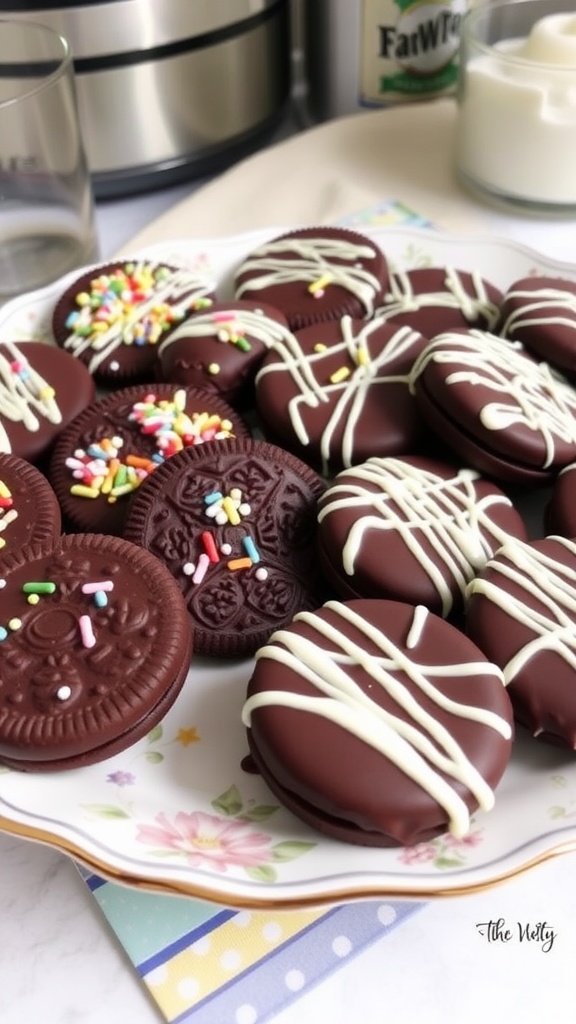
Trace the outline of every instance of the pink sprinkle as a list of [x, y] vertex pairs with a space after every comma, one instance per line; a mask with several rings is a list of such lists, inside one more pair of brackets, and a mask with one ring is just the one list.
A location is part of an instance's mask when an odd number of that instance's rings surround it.
[[91, 619], [88, 615], [82, 615], [79, 619], [80, 632], [83, 645], [86, 648], [90, 648], [94, 646], [96, 642], [96, 639], [93, 631]]
[[101, 581], [83, 584], [81, 589], [83, 594], [93, 594], [99, 591], [109, 591], [113, 590], [114, 586], [113, 582], [110, 580], [105, 581]]
[[192, 578], [193, 583], [198, 584], [202, 582], [208, 568], [210, 561], [208, 554], [203, 552], [199, 555], [196, 569]]

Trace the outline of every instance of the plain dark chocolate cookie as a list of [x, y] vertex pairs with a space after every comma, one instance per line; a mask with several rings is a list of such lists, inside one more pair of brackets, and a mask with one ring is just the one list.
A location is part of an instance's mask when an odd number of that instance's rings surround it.
[[44, 475], [30, 463], [16, 456], [0, 453], [0, 567], [3, 563], [5, 556], [16, 551], [24, 544], [56, 539], [61, 533], [61, 511], [56, 495]]
[[144, 550], [121, 539], [99, 535], [68, 535], [51, 542], [29, 544], [5, 559], [2, 566], [3, 586], [0, 591], [0, 762], [21, 770], [52, 771], [95, 763], [117, 753], [148, 733], [161, 719], [173, 703], [188, 672], [192, 648], [192, 632], [189, 617], [177, 585], [163, 565]]
[[94, 381], [84, 366], [67, 353], [49, 344], [29, 341], [17, 345], [10, 342], [0, 343], [0, 452], [11, 453], [33, 462], [38, 462], [48, 451], [59, 434], [68, 424], [95, 396]]
[[142, 258], [133, 260], [126, 259], [90, 267], [68, 286], [55, 305], [52, 318], [52, 331], [57, 344], [82, 362], [99, 383], [127, 385], [136, 381], [154, 379], [158, 344], [189, 313], [210, 304], [215, 298], [213, 281], [186, 268]]
[[122, 535], [130, 499], [142, 482], [168, 458], [188, 445], [197, 446], [210, 440], [249, 435], [248, 429], [234, 410], [214, 393], [167, 384], [158, 383], [150, 385], [137, 385], [116, 391], [88, 406], [63, 432], [54, 448], [49, 468], [50, 479], [59, 500], [67, 529], [83, 532], [99, 532]]
[[131, 502], [124, 535], [162, 560], [180, 586], [194, 626], [195, 651], [215, 658], [251, 655], [274, 631], [289, 622], [296, 611], [316, 606], [324, 593], [316, 557], [316, 503], [325, 485], [312, 470], [285, 451], [263, 441], [240, 439], [211, 442], [197, 448], [188, 448], [166, 461], [142, 485]]
[[375, 242], [357, 231], [339, 227], [314, 226], [291, 231], [264, 243], [247, 255], [238, 268], [235, 277], [235, 297], [246, 300], [269, 303], [284, 312], [291, 330], [298, 330], [312, 323], [349, 316], [360, 319], [369, 318], [380, 303], [388, 280], [388, 266], [384, 254]]
[[339, 840], [367, 846], [413, 845], [449, 831], [457, 837], [465, 836], [476, 809], [491, 810], [495, 791], [510, 757], [512, 740], [512, 711], [501, 673], [460, 630], [421, 607], [390, 601], [362, 600], [345, 603], [329, 602], [316, 612], [301, 614], [257, 652], [255, 669], [249, 683], [243, 715], [253, 760], [277, 798], [305, 822]]

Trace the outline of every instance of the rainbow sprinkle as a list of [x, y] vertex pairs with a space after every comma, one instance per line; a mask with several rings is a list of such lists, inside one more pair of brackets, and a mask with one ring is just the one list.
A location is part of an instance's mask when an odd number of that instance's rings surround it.
[[169, 268], [146, 263], [136, 264], [129, 263], [108, 273], [103, 273], [91, 280], [89, 291], [79, 292], [75, 297], [75, 308], [67, 317], [66, 326], [75, 337], [90, 339], [92, 345], [97, 345], [102, 335], [113, 329], [121, 331], [123, 343], [141, 346], [157, 344], [164, 332], [183, 316], [167, 301], [153, 302], [154, 293], [160, 283], [168, 281], [171, 275]]
[[[190, 561], [183, 563], [182, 572], [196, 585], [202, 582], [211, 565], [220, 562], [221, 555], [228, 559], [225, 564], [228, 570], [235, 572], [258, 566], [255, 572], [256, 579], [260, 581], [267, 579], [268, 571], [260, 565], [260, 554], [253, 539], [249, 534], [242, 537], [240, 541], [245, 553], [229, 558], [232, 554], [232, 545], [227, 541], [223, 541], [218, 548], [216, 538], [210, 531], [201, 531], [200, 540], [203, 549], [198, 557], [197, 562]], [[208, 492], [203, 498], [206, 516], [215, 522], [216, 526], [238, 526], [251, 512], [251, 507], [244, 499], [240, 488], [234, 487], [226, 494], [219, 490]]]
[[227, 523], [238, 525], [242, 519], [250, 514], [251, 510], [250, 505], [242, 500], [242, 491], [238, 488], [232, 488], [228, 495], [224, 495], [220, 492], [212, 492], [204, 497], [206, 507], [205, 512], [207, 516], [214, 519], [217, 525], [223, 525]]
[[129, 423], [137, 425], [141, 434], [154, 438], [155, 450], [150, 457], [133, 454], [122, 457], [123, 438], [116, 436], [100, 438], [85, 449], [79, 449], [64, 461], [76, 482], [70, 487], [70, 493], [75, 496], [92, 500], [104, 495], [111, 504], [119, 498], [130, 494], [165, 460], [186, 447], [233, 436], [231, 420], [206, 411], [189, 415], [186, 411], [186, 392], [179, 388], [170, 399], [158, 399], [155, 394], [148, 394], [140, 401], [134, 404], [128, 416]]

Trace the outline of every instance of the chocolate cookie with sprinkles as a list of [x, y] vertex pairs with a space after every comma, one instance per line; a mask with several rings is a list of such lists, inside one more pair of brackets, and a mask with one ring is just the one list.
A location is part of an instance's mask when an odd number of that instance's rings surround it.
[[90, 267], [70, 284], [55, 305], [52, 318], [52, 331], [57, 344], [84, 363], [95, 380], [102, 385], [126, 386], [130, 383], [154, 378], [158, 345], [188, 314], [210, 305], [215, 297], [215, 282], [189, 269], [143, 259], [130, 261], [126, 260]]
[[158, 346], [159, 379], [189, 387], [199, 387], [215, 392], [235, 407], [246, 408], [254, 403], [254, 379], [264, 356], [273, 344], [282, 340], [288, 333], [286, 319], [280, 311], [264, 303], [233, 300], [227, 302], [215, 302], [211, 307], [187, 317], [182, 324], [176, 326]]
[[120, 536], [123, 531], [130, 498], [143, 481], [166, 460], [185, 447], [234, 436], [247, 436], [249, 432], [241, 417], [218, 396], [204, 391], [159, 383], [122, 389], [94, 402], [80, 414], [60, 436], [53, 452], [49, 468], [49, 478], [59, 500], [66, 528], [73, 531], [106, 533]]
[[96, 763], [125, 749], [152, 730], [172, 706], [188, 673], [192, 651], [192, 628], [178, 587], [164, 566], [145, 551], [117, 537], [79, 534], [25, 545], [3, 561], [0, 594], [0, 645], [2, 657], [2, 685], [0, 689], [0, 762], [18, 770], [55, 771]]
[[195, 652], [212, 657], [250, 656], [265, 641], [273, 630], [287, 624], [298, 610], [317, 607], [326, 593], [316, 556], [316, 504], [326, 485], [315, 472], [289, 453], [262, 440], [238, 438], [186, 448], [162, 464], [141, 486], [131, 500], [123, 536], [147, 549], [164, 563], [180, 586], [194, 626]]

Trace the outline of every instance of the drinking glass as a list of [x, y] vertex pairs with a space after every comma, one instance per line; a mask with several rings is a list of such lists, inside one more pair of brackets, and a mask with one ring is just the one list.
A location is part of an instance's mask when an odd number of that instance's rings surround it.
[[46, 285], [68, 271], [95, 260], [98, 250], [93, 211], [93, 195], [78, 116], [72, 58], [67, 41], [56, 32], [40, 24], [0, 19], [0, 304], [15, 296]]

